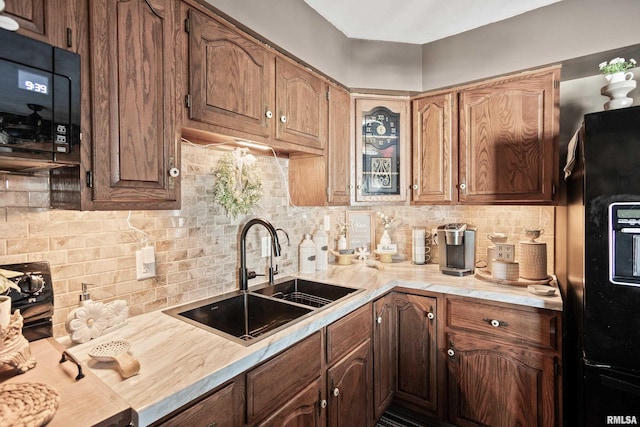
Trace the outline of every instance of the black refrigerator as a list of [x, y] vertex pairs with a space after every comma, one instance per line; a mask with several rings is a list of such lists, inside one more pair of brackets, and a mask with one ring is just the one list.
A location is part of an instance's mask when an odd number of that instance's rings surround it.
[[565, 414], [566, 426], [580, 426], [640, 425], [640, 106], [585, 115], [576, 150], [576, 164], [567, 184], [567, 296], [567, 335], [572, 346], [565, 354], [564, 364], [575, 369], [575, 375], [565, 382], [564, 394], [574, 401], [575, 413]]

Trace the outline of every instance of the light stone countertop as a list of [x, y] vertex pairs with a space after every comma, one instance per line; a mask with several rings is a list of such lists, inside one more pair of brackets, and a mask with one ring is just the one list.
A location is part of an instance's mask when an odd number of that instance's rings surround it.
[[[293, 275], [301, 278], [365, 289], [287, 328], [247, 347], [157, 311], [129, 318], [124, 326], [88, 343], [70, 347], [69, 352], [132, 406], [134, 425], [140, 427], [148, 425], [299, 341], [397, 286], [405, 288], [477, 298], [561, 311], [563, 303], [558, 290], [555, 296], [539, 296], [529, 293], [526, 286], [501, 285], [480, 280], [472, 276], [458, 277], [443, 275], [436, 265], [417, 266], [407, 262], [387, 264], [374, 263], [380, 268], [369, 267], [364, 261], [356, 261], [350, 266], [330, 265], [328, 271]], [[123, 380], [110, 363], [96, 362], [88, 356], [89, 349], [98, 344], [121, 339], [128, 340], [131, 344], [129, 352], [141, 362], [140, 374]]]

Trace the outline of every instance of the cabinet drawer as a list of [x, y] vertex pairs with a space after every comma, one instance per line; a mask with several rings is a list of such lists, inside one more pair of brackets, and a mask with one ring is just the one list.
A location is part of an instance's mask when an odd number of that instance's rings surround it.
[[451, 328], [484, 333], [518, 343], [529, 344], [544, 348], [557, 350], [559, 346], [559, 339], [561, 322], [558, 314], [552, 311], [532, 308], [527, 310], [484, 303], [476, 300], [460, 299], [447, 299], [447, 326]]
[[368, 304], [340, 319], [327, 327], [326, 338], [327, 364], [332, 364], [358, 346], [362, 342], [371, 337], [372, 325], [371, 304]]
[[249, 425], [259, 420], [283, 405], [292, 397], [310, 383], [313, 379], [318, 377], [321, 371], [321, 333], [317, 332], [304, 340], [257, 367], [249, 371], [246, 376], [247, 398], [247, 416]]
[[176, 414], [164, 419], [160, 422], [152, 426], [157, 427], [166, 427], [187, 425], [191, 427], [205, 427], [209, 426], [226, 427], [239, 427], [243, 425], [244, 421], [243, 413], [244, 405], [244, 383], [242, 378], [238, 378], [228, 384], [219, 388], [206, 397], [188, 407], [179, 409]]

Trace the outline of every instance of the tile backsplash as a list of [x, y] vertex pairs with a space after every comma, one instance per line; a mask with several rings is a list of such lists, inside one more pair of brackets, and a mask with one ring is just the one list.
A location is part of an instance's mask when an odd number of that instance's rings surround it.
[[[45, 260], [51, 264], [55, 298], [54, 335], [65, 335], [64, 322], [69, 311], [77, 306], [82, 281], [91, 284], [89, 291], [93, 300], [106, 302], [123, 298], [129, 305], [131, 316], [237, 289], [239, 230], [250, 216], [230, 220], [222, 208], [214, 202], [212, 172], [224, 151], [204, 148], [182, 143], [182, 209], [166, 211], [112, 211], [84, 212], [48, 209], [48, 175], [44, 174], [30, 176], [0, 173], [0, 264]], [[427, 206], [321, 207], [305, 208], [290, 206], [287, 197], [287, 160], [265, 156], [258, 159], [263, 181], [264, 196], [252, 216], [263, 217], [288, 234], [290, 241], [288, 246], [284, 234], [279, 233], [282, 246], [282, 258], [275, 260], [282, 275], [297, 271], [299, 244], [305, 233], [313, 234], [322, 224], [325, 215], [329, 215], [331, 224], [330, 245], [335, 245], [336, 225], [344, 219], [346, 210], [380, 211], [396, 219], [390, 232], [393, 243], [398, 244], [400, 254], [411, 254], [411, 231], [413, 226], [425, 226], [428, 231], [443, 223], [468, 222], [478, 227], [478, 260], [485, 260], [488, 233], [506, 232], [514, 242], [523, 239], [522, 228], [541, 227], [546, 231], [539, 240], [548, 244], [548, 271], [553, 273], [554, 231], [554, 208], [542, 206]], [[156, 256], [156, 277], [136, 281], [135, 251], [147, 245], [154, 245]], [[252, 227], [247, 244], [247, 265], [262, 274], [269, 260], [261, 258], [260, 237], [268, 235], [261, 226]], [[376, 240], [382, 235], [382, 226], [376, 222]]]

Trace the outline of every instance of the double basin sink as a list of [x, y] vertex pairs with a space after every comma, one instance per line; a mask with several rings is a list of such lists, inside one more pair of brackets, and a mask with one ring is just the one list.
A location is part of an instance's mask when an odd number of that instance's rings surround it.
[[275, 284], [265, 286], [245, 292], [236, 292], [231, 295], [221, 296], [176, 307], [163, 311], [167, 314], [201, 328], [212, 332], [244, 345], [249, 345], [269, 336], [327, 307], [337, 301], [361, 291], [361, 289], [335, 285], [295, 278], [287, 278], [279, 281]]

